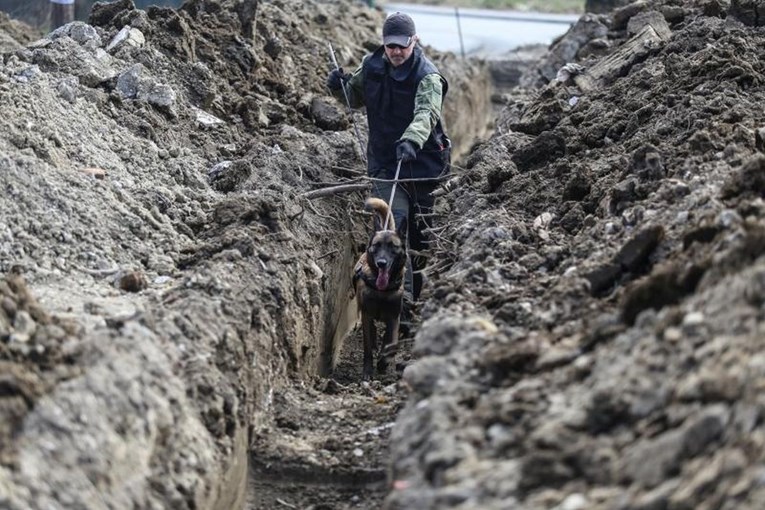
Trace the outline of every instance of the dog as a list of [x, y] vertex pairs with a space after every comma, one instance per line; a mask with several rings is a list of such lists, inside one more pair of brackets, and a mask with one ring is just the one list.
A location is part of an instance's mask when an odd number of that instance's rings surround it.
[[377, 345], [377, 334], [375, 321], [381, 321], [386, 325], [377, 366], [378, 373], [383, 373], [397, 352], [401, 310], [402, 311], [407, 254], [406, 247], [406, 220], [397, 230], [383, 230], [385, 219], [389, 217], [388, 224], [395, 229], [395, 222], [385, 201], [378, 198], [368, 198], [365, 203], [365, 210], [374, 212], [373, 232], [365, 252], [354, 267], [353, 280], [362, 326], [364, 352], [362, 378], [366, 381], [370, 380], [373, 374], [373, 355]]

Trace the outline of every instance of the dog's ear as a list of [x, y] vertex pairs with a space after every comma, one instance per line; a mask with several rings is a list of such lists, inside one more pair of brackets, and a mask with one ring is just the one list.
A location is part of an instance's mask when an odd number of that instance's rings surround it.
[[396, 232], [400, 239], [403, 241], [406, 239], [408, 223], [406, 218], [402, 218], [396, 227]]

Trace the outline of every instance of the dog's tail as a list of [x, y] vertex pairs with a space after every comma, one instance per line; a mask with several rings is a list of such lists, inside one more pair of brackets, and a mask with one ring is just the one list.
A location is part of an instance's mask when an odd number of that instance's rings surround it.
[[374, 212], [378, 215], [380, 230], [385, 224], [386, 217], [389, 217], [388, 222], [388, 229], [391, 230], [395, 229], [395, 222], [389, 208], [388, 204], [383, 199], [371, 197], [365, 201], [365, 210]]

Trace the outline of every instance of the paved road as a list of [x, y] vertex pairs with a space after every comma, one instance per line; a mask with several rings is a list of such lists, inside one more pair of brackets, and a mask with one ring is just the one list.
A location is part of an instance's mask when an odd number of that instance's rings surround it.
[[[466, 54], [482, 56], [488, 58], [500, 56], [521, 45], [538, 43], [549, 44], [556, 37], [566, 32], [570, 26], [578, 19], [579, 15], [558, 15], [513, 11], [503, 11], [459, 8], [459, 21]], [[423, 43], [443, 51], [452, 51], [460, 55], [461, 49], [457, 18], [454, 7], [441, 7], [400, 3], [388, 3], [383, 6], [387, 12], [400, 11], [412, 15]]]

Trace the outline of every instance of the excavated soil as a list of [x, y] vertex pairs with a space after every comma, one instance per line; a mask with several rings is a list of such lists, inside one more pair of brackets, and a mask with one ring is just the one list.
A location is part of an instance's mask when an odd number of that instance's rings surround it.
[[[765, 501], [765, 442], [763, 386], [765, 379], [765, 193], [763, 144], [765, 56], [760, 2], [666, 2], [637, 2], [606, 16], [585, 15], [524, 80], [541, 88], [509, 93], [495, 134], [470, 155], [447, 201], [431, 278], [433, 296], [423, 307], [424, 322], [413, 348], [418, 361], [406, 368], [402, 380], [412, 393], [391, 434], [394, 489], [385, 508], [534, 509], [756, 509]], [[564, 64], [575, 62], [584, 69], [568, 66], [568, 73], [556, 73]]]
[[370, 218], [361, 211], [362, 191], [309, 200], [304, 193], [338, 183], [365, 184], [350, 116], [324, 91], [330, 41], [347, 68], [376, 44], [383, 13], [350, 1], [191, 0], [179, 9], [136, 10], [131, 0], [98, 5], [87, 23], [74, 23], [40, 39], [30, 28], [0, 18], [0, 271], [0, 504], [3, 508], [500, 509], [760, 509], [765, 498], [765, 350], [765, 65], [764, 2], [751, 0], [641, 1], [603, 15], [585, 15], [509, 88], [505, 78], [492, 100], [503, 107], [490, 137], [484, 137], [492, 92], [484, 64], [435, 55], [452, 86], [445, 113], [461, 158], [441, 195], [428, 281], [416, 336], [404, 340], [396, 369], [361, 384], [360, 342], [350, 292], [350, 270], [367, 237]]
[[[330, 64], [327, 43], [332, 43], [341, 64], [349, 67], [377, 44], [384, 13], [350, 1], [192, 0], [177, 11], [165, 8], [136, 9], [131, 0], [96, 5], [87, 22], [75, 22], [43, 37], [22, 23], [0, 18], [0, 163], [3, 191], [0, 201], [0, 423], [0, 505], [4, 508], [268, 508], [340, 502], [360, 509], [380, 502], [386, 493], [387, 437], [403, 397], [395, 370], [361, 386], [350, 279], [352, 267], [367, 239], [371, 218], [362, 212], [362, 191], [310, 200], [303, 194], [335, 183], [368, 185], [349, 117], [323, 86]], [[469, 105], [476, 113], [451, 131], [460, 148], [487, 128], [489, 81], [478, 64], [463, 67], [449, 55], [437, 58], [455, 87], [450, 112]]]

